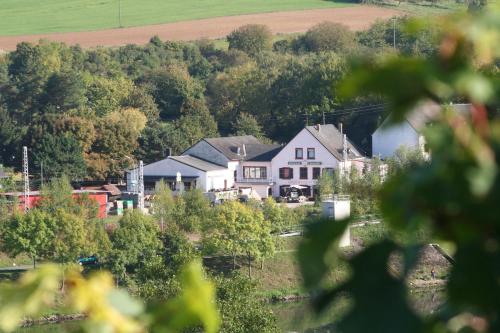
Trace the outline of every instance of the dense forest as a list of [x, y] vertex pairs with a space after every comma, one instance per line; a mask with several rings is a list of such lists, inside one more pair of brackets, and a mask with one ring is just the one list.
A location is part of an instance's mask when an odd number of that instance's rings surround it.
[[118, 48], [102, 48], [86, 50], [79, 47], [44, 41], [36, 45], [21, 42], [16, 50], [0, 57], [0, 164], [20, 168], [21, 146], [29, 146], [32, 172], [36, 174], [42, 165], [46, 178], [65, 174], [74, 179], [103, 179], [120, 176], [122, 171], [138, 159], [150, 162], [163, 157], [169, 148], [176, 155], [201, 138], [209, 136], [251, 134], [268, 141], [283, 143], [290, 139], [307, 123], [327, 122], [336, 124], [343, 122], [348, 134], [368, 154], [370, 134], [381, 120], [384, 105], [382, 100], [365, 96], [348, 100], [339, 99], [335, 87], [338, 81], [349, 74], [348, 61], [358, 56], [387, 57], [395, 54], [427, 56], [435, 53], [439, 28], [436, 24], [418, 27], [418, 34], [400, 28], [407, 17], [374, 24], [369, 30], [355, 33], [340, 25], [325, 22], [300, 35], [273, 36], [267, 27], [255, 25], [240, 27], [227, 37], [227, 48], [223, 41], [170, 42], [154, 37], [145, 46], [129, 45]]

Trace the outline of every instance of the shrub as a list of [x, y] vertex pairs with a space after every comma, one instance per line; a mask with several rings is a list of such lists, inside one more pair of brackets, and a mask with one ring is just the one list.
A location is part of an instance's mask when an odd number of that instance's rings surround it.
[[354, 33], [350, 31], [347, 27], [341, 24], [330, 22], [323, 22], [309, 29], [303, 37], [299, 39], [298, 43], [296, 43], [296, 48], [302, 46], [309, 51], [318, 52], [325, 51], [344, 52], [353, 49], [356, 43]]
[[269, 28], [265, 25], [249, 24], [251, 25], [246, 25], [239, 28], [230, 33], [227, 37], [229, 44], [229, 50], [235, 49], [245, 52], [250, 55], [255, 55], [261, 52], [266, 50], [270, 50], [272, 46], [272, 34]]

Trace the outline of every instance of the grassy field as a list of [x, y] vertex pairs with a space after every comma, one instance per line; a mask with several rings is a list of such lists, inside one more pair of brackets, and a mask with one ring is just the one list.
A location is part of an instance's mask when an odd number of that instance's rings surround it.
[[407, 2], [403, 1], [399, 2], [389, 0], [384, 3], [379, 3], [380, 6], [393, 9], [397, 9], [412, 15], [428, 16], [429, 15], [441, 15], [448, 14], [455, 11], [464, 11], [468, 8], [462, 3], [460, 3], [454, 0], [444, 0], [437, 2], [424, 1], [418, 2]]
[[125, 27], [164, 23], [222, 16], [256, 13], [351, 6], [351, 3], [332, 0], [191, 0], [178, 1], [174, 0], [43, 0], [2, 0], [0, 8], [0, 35], [14, 35], [58, 32], [99, 30], [119, 27], [119, 3], [121, 3], [121, 26]]

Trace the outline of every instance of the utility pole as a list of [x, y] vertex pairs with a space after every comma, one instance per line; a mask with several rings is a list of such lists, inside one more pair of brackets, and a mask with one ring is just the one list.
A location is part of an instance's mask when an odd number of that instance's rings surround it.
[[118, 0], [118, 16], [119, 24], [119, 28], [122, 28], [121, 17], [121, 0]]
[[393, 18], [393, 47], [395, 51], [396, 48], [396, 18]]
[[41, 182], [41, 187], [43, 187], [44, 183], [43, 167], [43, 161], [41, 161], [40, 166]]
[[24, 186], [24, 191], [23, 195], [24, 199], [24, 210], [25, 214], [28, 211], [29, 207], [28, 208], [29, 202], [30, 192], [29, 183], [29, 179], [28, 160], [27, 147], [23, 145], [23, 166]]
[[138, 182], [139, 188], [138, 203], [138, 207], [142, 213], [143, 211], [144, 213], [144, 179], [143, 160], [139, 161], [139, 169]]

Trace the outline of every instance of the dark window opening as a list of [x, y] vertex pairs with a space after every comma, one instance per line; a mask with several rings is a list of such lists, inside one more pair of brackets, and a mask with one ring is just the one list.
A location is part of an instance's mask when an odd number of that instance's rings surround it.
[[317, 167], [314, 167], [313, 170], [313, 179], [318, 179], [320, 176], [321, 172], [321, 168]]
[[288, 167], [284, 167], [279, 169], [279, 175], [280, 179], [292, 179], [293, 177], [293, 169]]
[[300, 179], [308, 179], [308, 168], [306, 167], [301, 167], [300, 170]]

